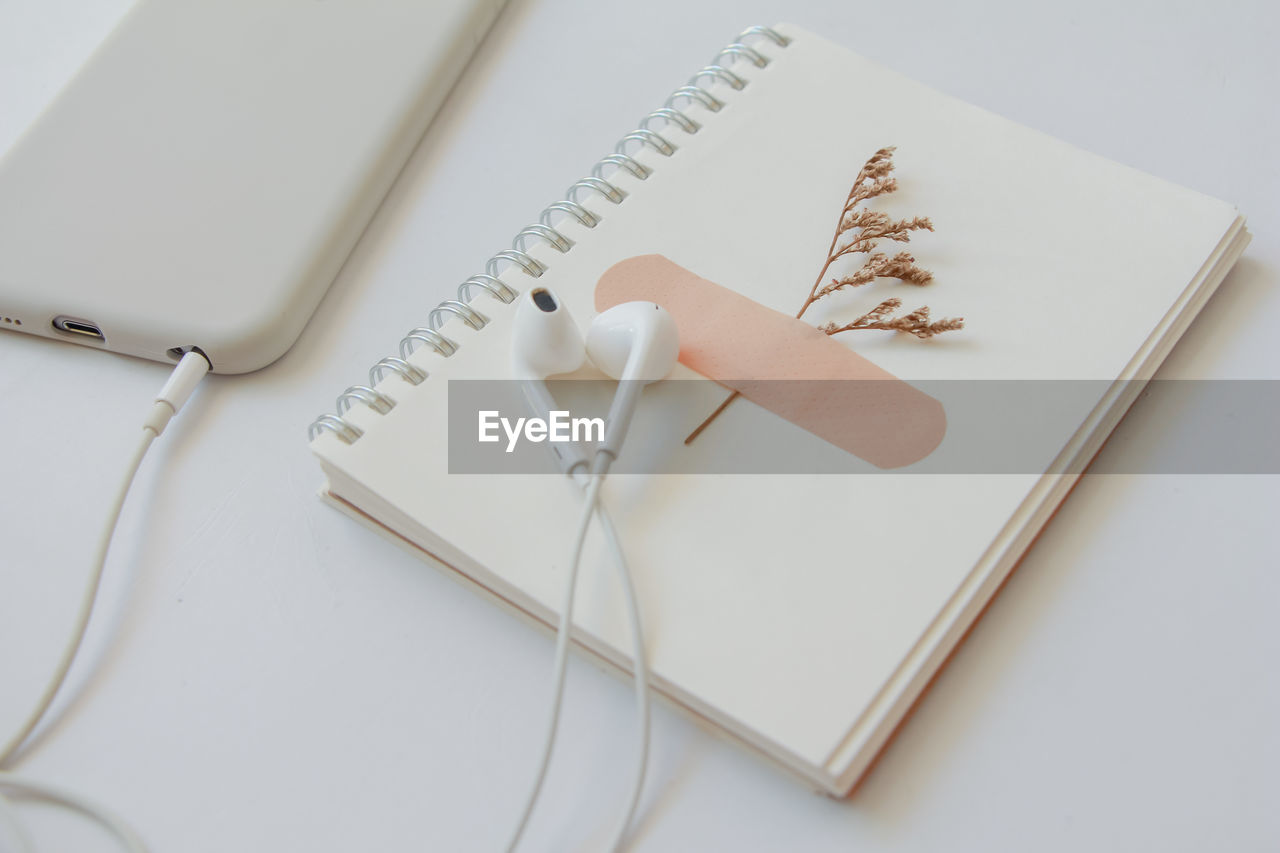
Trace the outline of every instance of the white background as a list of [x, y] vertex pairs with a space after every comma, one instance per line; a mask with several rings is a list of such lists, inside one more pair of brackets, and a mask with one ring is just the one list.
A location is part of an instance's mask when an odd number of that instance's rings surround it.
[[[745, 25], [791, 20], [950, 93], [1096, 152], [1240, 205], [1256, 239], [1169, 360], [1162, 377], [1280, 379], [1280, 215], [1277, 8], [1267, 3], [983, 3], [543, 2], [515, 0], [499, 20], [294, 350], [271, 368], [244, 377], [211, 377], [146, 462], [121, 522], [98, 614], [54, 725], [23, 754], [16, 770], [90, 794], [130, 818], [156, 850], [494, 850], [502, 841], [529, 779], [548, 689], [552, 641], [318, 502], [319, 471], [306, 450], [305, 425], [456, 287]], [[843, 802], [824, 798], [666, 709], [657, 713], [654, 763], [635, 850], [1272, 850], [1280, 848], [1280, 691], [1276, 523], [1280, 477], [1085, 477], [860, 789]], [[35, 697], [64, 640], [106, 502], [165, 367], [16, 334], [0, 335], [0, 731], [9, 732]], [[573, 665], [562, 744], [526, 850], [597, 850], [618, 808], [632, 751], [629, 686], [579, 662]], [[0, 4], [0, 150], [11, 145], [128, 7], [126, 1], [3, 0]], [[112, 849], [93, 828], [38, 804], [25, 810], [47, 849]], [[1104, 452], [1117, 455], [1168, 430], [1139, 403]], [[831, 109], [857, 109], [856, 85], [832, 81]], [[495, 495], [495, 536], [508, 507]]]

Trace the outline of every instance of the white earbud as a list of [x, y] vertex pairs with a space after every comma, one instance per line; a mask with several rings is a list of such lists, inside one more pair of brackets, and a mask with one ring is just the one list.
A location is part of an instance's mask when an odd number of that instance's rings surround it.
[[[553, 292], [546, 288], [533, 288], [522, 296], [514, 320], [512, 348], [512, 360], [515, 377], [520, 380], [527, 401], [534, 415], [548, 420], [555, 403], [545, 383], [547, 376], [572, 372], [582, 366], [586, 357], [584, 342], [576, 324]], [[588, 462], [587, 454], [578, 443], [547, 443], [555, 458], [563, 473], [585, 472]]]
[[[548, 376], [576, 371], [588, 356], [601, 371], [620, 382], [606, 420], [604, 440], [598, 450], [595, 471], [606, 470], [619, 453], [644, 385], [666, 377], [678, 359], [679, 345], [676, 324], [667, 310], [652, 302], [631, 302], [614, 306], [596, 317], [589, 329], [585, 345], [577, 327], [557, 296], [549, 288], [537, 287], [525, 293], [516, 311], [512, 348], [513, 369], [536, 416], [546, 418], [556, 406], [544, 382]], [[564, 472], [573, 474], [587, 464], [586, 452], [572, 443], [549, 444]]]
[[548, 288], [538, 287], [524, 293], [515, 315], [512, 348], [513, 363], [517, 379], [544, 379], [551, 375], [573, 372], [583, 365], [586, 355], [583, 339], [576, 324], [556, 295]]
[[606, 468], [619, 453], [643, 387], [666, 377], [674, 367], [679, 353], [678, 333], [674, 320], [667, 311], [655, 303], [638, 301], [620, 304], [600, 314], [592, 323], [586, 339], [586, 352], [594, 364], [607, 375], [621, 381], [606, 421], [604, 441], [599, 450], [599, 454], [608, 454], [608, 460], [601, 463]]

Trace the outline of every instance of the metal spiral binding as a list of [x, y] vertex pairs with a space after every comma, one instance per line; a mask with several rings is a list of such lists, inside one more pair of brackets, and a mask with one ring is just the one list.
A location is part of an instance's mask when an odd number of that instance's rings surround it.
[[641, 130], [648, 130], [648, 123], [657, 118], [663, 119], [669, 124], [673, 124], [688, 134], [695, 134], [700, 130], [701, 125], [683, 113], [668, 107], [664, 107], [652, 112], [638, 123]]
[[362, 430], [350, 424], [339, 415], [326, 413], [321, 415], [312, 422], [308, 430], [309, 440], [313, 440], [325, 431], [333, 432], [339, 439], [348, 444], [352, 443], [363, 434]]
[[504, 304], [509, 304], [520, 294], [500, 279], [494, 276], [486, 274], [478, 274], [466, 280], [459, 287], [458, 291], [460, 300], [470, 303], [470, 288], [477, 287], [484, 289]]
[[676, 89], [664, 104], [665, 108], [676, 109], [682, 98], [699, 103], [711, 112], [717, 112], [725, 106], [724, 102], [713, 96], [708, 92], [696, 86], [687, 85]]
[[363, 385], [358, 385], [350, 387], [338, 397], [336, 405], [337, 412], [340, 416], [351, 407], [353, 401], [359, 400], [372, 408], [380, 414], [384, 414], [394, 408], [395, 401], [371, 387]]
[[388, 371], [396, 373], [413, 385], [418, 385], [427, 378], [427, 373], [403, 359], [396, 357], [385, 357], [378, 362], [369, 370], [369, 382], [370, 386], [376, 386]]
[[556, 212], [564, 212], [573, 217], [581, 224], [588, 229], [594, 228], [601, 220], [590, 211], [575, 202], [563, 200], [547, 206], [541, 213], [539, 221], [550, 226], [551, 215]]
[[721, 81], [734, 90], [744, 89], [750, 81], [727, 67], [740, 59], [761, 70], [772, 60], [747, 41], [787, 48], [791, 40], [769, 27], [757, 26], [747, 29], [714, 57], [711, 64], [697, 72], [685, 86], [678, 87], [659, 108], [640, 121], [637, 128], [617, 142], [614, 151], [597, 162], [589, 174], [569, 187], [564, 198], [545, 207], [536, 222], [519, 231], [508, 248], [497, 253], [486, 262], [485, 272], [468, 278], [457, 288], [457, 299], [444, 301], [429, 312], [426, 326], [414, 328], [400, 340], [399, 355], [381, 359], [369, 371], [369, 384], [351, 386], [337, 398], [336, 413], [321, 414], [309, 425], [308, 434], [311, 440], [328, 431], [348, 445], [358, 440], [364, 431], [343, 416], [357, 401], [382, 416], [394, 409], [396, 400], [375, 388], [385, 375], [392, 372], [411, 385], [419, 385], [429, 374], [408, 360], [420, 346], [430, 347], [439, 357], [451, 357], [460, 345], [439, 331], [452, 315], [474, 330], [482, 329], [490, 320], [471, 305], [474, 290], [479, 288], [503, 304], [511, 304], [520, 292], [499, 277], [504, 268], [517, 267], [526, 275], [537, 279], [549, 268], [526, 251], [529, 240], [540, 240], [562, 255], [572, 250], [575, 243], [555, 226], [568, 218], [591, 230], [604, 218], [583, 206], [579, 197], [590, 192], [615, 205], [623, 203], [629, 194], [606, 178], [605, 171], [611, 167], [613, 175], [623, 172], [643, 182], [653, 172], [629, 153], [635, 147], [648, 147], [662, 157], [674, 156], [679, 147], [649, 126], [661, 118], [663, 130], [674, 127], [689, 136], [697, 133], [702, 126], [679, 108], [693, 102], [715, 114], [728, 104], [703, 87], [702, 80]]
[[579, 190], [592, 190], [598, 193], [612, 204], [619, 204], [628, 196], [625, 192], [607, 181], [596, 177], [585, 177], [574, 183], [566, 192], [566, 199], [576, 204]]
[[662, 156], [668, 157], [675, 153], [676, 147], [662, 136], [648, 129], [640, 128], [624, 136], [615, 147], [615, 151], [625, 156], [629, 143], [638, 142], [653, 149]]
[[490, 276], [497, 277], [499, 273], [498, 263], [502, 260], [507, 260], [519, 266], [528, 274], [536, 278], [541, 276], [547, 268], [538, 261], [524, 252], [517, 249], [498, 251], [486, 264], [486, 271]]
[[475, 330], [481, 330], [488, 322], [488, 318], [470, 306], [467, 302], [459, 300], [446, 300], [438, 305], [428, 314], [428, 326], [438, 331], [445, 321], [445, 314], [453, 314], [459, 317], [470, 327]]
[[769, 27], [756, 25], [749, 28], [739, 35], [733, 44], [745, 44], [746, 39], [751, 36], [757, 35], [765, 37], [779, 47], [786, 47], [790, 44], [791, 40], [787, 37], [781, 34]]
[[608, 165], [613, 165], [625, 170], [640, 180], [645, 180], [651, 174], [651, 170], [630, 156], [623, 154], [610, 154], [598, 161], [592, 170], [592, 176], [604, 179], [603, 171]]
[[767, 66], [769, 62], [768, 58], [761, 54], [753, 48], [740, 43], [735, 43], [724, 48], [716, 57], [717, 64], [723, 57], [733, 57], [740, 56], [745, 58], [758, 68], [763, 68]]
[[528, 237], [537, 237], [542, 239], [558, 252], [565, 253], [574, 245], [573, 241], [551, 227], [541, 223], [534, 223], [524, 228], [514, 237], [511, 245], [522, 252], [525, 248], [524, 240]]
[[745, 79], [722, 66], [713, 64], [705, 67], [695, 74], [690, 80], [691, 85], [699, 88], [699, 81], [704, 77], [710, 77], [714, 80], [719, 79], [726, 83], [734, 90], [742, 90], [748, 84]]
[[415, 348], [415, 342], [419, 342], [430, 346], [443, 357], [448, 357], [454, 354], [458, 348], [458, 344], [433, 329], [422, 327], [417, 327], [405, 335], [401, 340], [399, 346], [400, 357], [406, 361]]

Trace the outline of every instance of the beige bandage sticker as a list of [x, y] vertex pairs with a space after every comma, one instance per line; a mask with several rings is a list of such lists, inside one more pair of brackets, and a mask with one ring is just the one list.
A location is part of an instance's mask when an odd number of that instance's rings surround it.
[[[804, 321], [773, 310], [730, 289], [700, 277], [663, 256], [654, 254], [630, 258], [612, 266], [600, 279], [595, 290], [595, 307], [601, 311], [623, 302], [641, 300], [659, 303], [673, 315], [680, 335], [679, 360], [689, 368], [736, 391], [754, 403], [842, 449], [881, 468], [897, 468], [923, 459], [939, 445], [946, 431], [946, 414], [937, 400], [874, 364]], [[856, 380], [840, 383], [778, 380]]]

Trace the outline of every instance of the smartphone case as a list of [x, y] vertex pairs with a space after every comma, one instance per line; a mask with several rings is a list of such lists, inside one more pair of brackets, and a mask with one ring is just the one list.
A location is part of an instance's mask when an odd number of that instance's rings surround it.
[[[227, 1], [144, 0], [132, 9], [71, 82], [0, 162], [0, 327], [166, 362], [185, 348], [199, 347], [219, 373], [242, 373], [268, 365], [291, 347], [501, 5], [503, 0], [439, 0], [425, 4], [380, 0], [236, 0]], [[52, 323], [63, 316], [100, 328], [101, 339], [59, 330]]]

